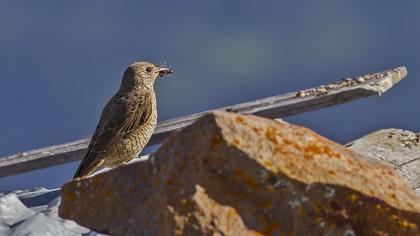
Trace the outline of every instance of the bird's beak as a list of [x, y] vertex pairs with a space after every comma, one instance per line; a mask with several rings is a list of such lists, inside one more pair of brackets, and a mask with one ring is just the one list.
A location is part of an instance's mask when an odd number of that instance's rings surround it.
[[173, 73], [173, 70], [170, 68], [161, 67], [157, 67], [156, 72], [160, 75], [158, 76], [162, 76]]

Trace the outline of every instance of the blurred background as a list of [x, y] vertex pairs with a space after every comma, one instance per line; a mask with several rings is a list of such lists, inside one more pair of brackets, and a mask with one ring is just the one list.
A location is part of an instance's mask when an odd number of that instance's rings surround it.
[[[176, 70], [174, 75], [158, 80], [155, 86], [158, 95], [159, 121], [210, 109], [306, 88], [335, 81], [350, 76], [362, 75], [402, 65], [407, 66], [409, 73], [407, 78], [381, 97], [373, 97], [342, 105], [286, 118], [288, 122], [304, 125], [335, 141], [344, 144], [378, 129], [395, 127], [418, 132], [420, 128], [419, 89], [420, 63], [420, 0], [392, 1], [336, 1], [332, 0], [236, 1], [217, 0], [209, 1], [124, 1], [96, 0], [92, 1], [0, 1], [0, 157], [36, 148], [77, 140], [92, 133], [96, 125], [103, 106], [119, 87], [121, 76], [127, 65], [137, 60], [147, 60], [158, 64], [165, 62]], [[70, 180], [79, 163], [67, 164], [0, 179], [0, 191], [38, 187], [55, 188]]]

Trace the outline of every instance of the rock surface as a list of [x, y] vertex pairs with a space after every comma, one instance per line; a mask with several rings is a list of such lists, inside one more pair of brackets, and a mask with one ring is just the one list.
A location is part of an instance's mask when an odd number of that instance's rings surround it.
[[420, 194], [420, 133], [415, 133], [410, 131], [399, 129], [382, 129], [369, 134], [354, 141], [346, 145], [349, 148], [367, 156], [377, 159], [392, 165], [395, 170], [399, 173], [402, 178], [406, 180], [417, 193]]
[[65, 184], [61, 190], [62, 202], [59, 216], [73, 220], [96, 231], [116, 235], [323, 235], [420, 235], [420, 199], [392, 168], [362, 156], [320, 136], [308, 129], [254, 116], [247, 116], [223, 112], [215, 112], [203, 117], [191, 126], [170, 136], [161, 147], [148, 161], [135, 163], [117, 168], [90, 178], [81, 179]]

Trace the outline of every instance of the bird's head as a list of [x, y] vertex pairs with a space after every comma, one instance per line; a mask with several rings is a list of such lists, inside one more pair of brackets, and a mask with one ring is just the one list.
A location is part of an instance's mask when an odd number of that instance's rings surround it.
[[135, 62], [128, 67], [124, 73], [122, 83], [122, 87], [132, 88], [136, 87], [140, 87], [146, 89], [152, 89], [156, 78], [169, 74], [173, 73], [172, 69], [165, 67], [159, 67], [149, 62]]

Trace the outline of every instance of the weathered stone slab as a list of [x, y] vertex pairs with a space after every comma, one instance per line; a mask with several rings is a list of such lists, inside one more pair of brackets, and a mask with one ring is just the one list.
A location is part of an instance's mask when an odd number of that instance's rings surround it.
[[174, 133], [148, 161], [130, 164], [90, 178], [81, 179], [65, 184], [61, 190], [62, 202], [59, 216], [73, 220], [96, 231], [116, 235], [304, 235], [420, 235], [420, 199], [392, 168], [387, 165], [369, 159], [304, 128], [254, 116], [246, 116], [223, 112], [215, 112], [202, 118], [191, 126], [179, 132]]
[[346, 145], [347, 147], [364, 155], [384, 162], [392, 165], [399, 175], [404, 179], [420, 194], [420, 133], [415, 133], [410, 131], [399, 129], [383, 129], [371, 133], [356, 140]]

